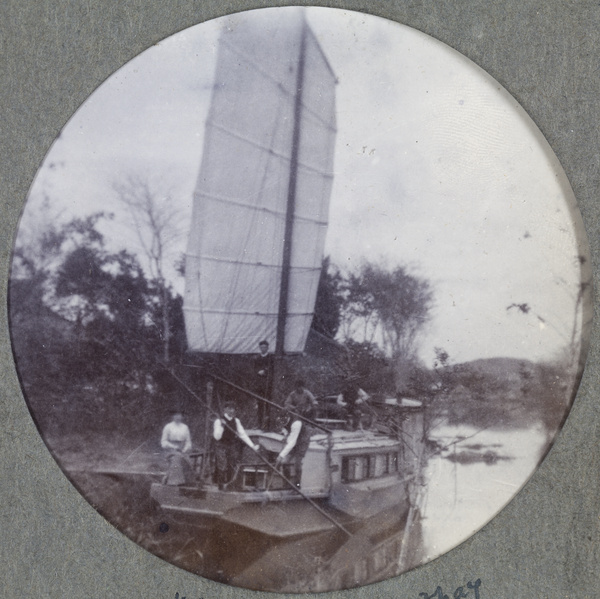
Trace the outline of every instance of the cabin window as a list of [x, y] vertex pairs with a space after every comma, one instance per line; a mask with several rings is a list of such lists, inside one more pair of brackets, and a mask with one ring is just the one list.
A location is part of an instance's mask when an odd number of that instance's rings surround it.
[[257, 489], [265, 489], [267, 481], [267, 470], [259, 467], [243, 467], [243, 488], [252, 490]]
[[378, 476], [377, 471], [377, 460], [378, 456], [376, 454], [372, 454], [368, 456], [368, 478], [373, 478], [377, 476]]
[[397, 472], [398, 468], [398, 453], [389, 453], [385, 455], [385, 474], [391, 474]]
[[398, 452], [393, 453], [375, 454], [343, 457], [342, 462], [341, 477], [343, 482], [349, 482], [380, 477], [389, 474], [395, 474], [398, 470]]
[[345, 482], [355, 481], [364, 479], [368, 477], [368, 456], [349, 456], [343, 458], [342, 465], [342, 480]]
[[387, 472], [388, 468], [387, 464], [388, 460], [386, 454], [378, 454], [374, 456], [374, 464], [373, 477], [379, 477], [385, 475]]
[[367, 456], [357, 456], [350, 459], [353, 463], [353, 476], [352, 480], [361, 480], [368, 477], [368, 460]]

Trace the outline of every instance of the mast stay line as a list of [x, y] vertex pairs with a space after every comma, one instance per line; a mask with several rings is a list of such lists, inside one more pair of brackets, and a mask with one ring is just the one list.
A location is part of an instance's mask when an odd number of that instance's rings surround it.
[[[286, 477], [265, 458], [257, 452], [254, 454], [274, 473], [283, 479], [292, 489], [306, 500], [311, 506], [332, 523], [341, 531], [351, 538], [355, 536], [332, 516], [325, 511], [313, 500], [304, 493], [290, 480]], [[174, 373], [172, 369], [167, 367], [165, 364], [161, 364], [165, 369], [189, 394], [206, 407], [208, 411], [212, 412], [216, 417], [220, 417], [219, 413], [211, 407], [197, 394], [178, 376]], [[236, 432], [228, 423], [223, 423], [225, 427], [235, 433]], [[216, 376], [212, 377], [230, 385], [229, 382]], [[299, 416], [304, 420], [303, 416]]]

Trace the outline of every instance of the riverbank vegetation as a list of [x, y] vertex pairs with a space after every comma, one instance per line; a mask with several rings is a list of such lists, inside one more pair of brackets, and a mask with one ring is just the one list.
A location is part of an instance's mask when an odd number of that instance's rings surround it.
[[[120, 434], [135, 442], [156, 435], [172, 409], [185, 409], [200, 431], [205, 429], [197, 400], [178, 385], [163, 366], [167, 347], [170, 367], [181, 370], [182, 363], [191, 361], [186, 354], [182, 299], [161, 273], [147, 274], [138, 257], [124, 250], [113, 250], [100, 230], [111, 218], [100, 213], [56, 225], [49, 218], [43, 228], [20, 234], [15, 248], [10, 288], [10, 320], [13, 349], [22, 386], [33, 415], [45, 437], [54, 438], [80, 433], [108, 436]], [[436, 363], [430, 368], [418, 359], [418, 340], [428, 322], [434, 302], [434, 290], [429, 282], [405, 267], [366, 263], [354, 272], [343, 273], [325, 258], [317, 296], [313, 325], [304, 355], [288, 357], [279, 364], [274, 400], [281, 403], [297, 378], [303, 378], [317, 396], [338, 395], [348, 377], [355, 377], [376, 403], [395, 398], [409, 397], [424, 403], [430, 423], [467, 424], [482, 427], [526, 427], [541, 423], [551, 434], [559, 427], [571, 398], [573, 374], [564, 360], [541, 364], [501, 357], [455, 365], [444, 349], [438, 349]], [[252, 375], [252, 357], [243, 356], [211, 361], [218, 373], [243, 387]]]

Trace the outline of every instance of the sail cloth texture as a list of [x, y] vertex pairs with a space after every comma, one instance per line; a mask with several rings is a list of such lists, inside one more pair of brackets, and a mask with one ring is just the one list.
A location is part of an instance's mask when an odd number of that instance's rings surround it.
[[[282, 262], [295, 118], [298, 114], [299, 135], [295, 206], [293, 223], [290, 279], [284, 349], [286, 353], [303, 352], [312, 319], [323, 255], [333, 174], [333, 159], [336, 130], [335, 115], [335, 77], [313, 33], [300, 14], [293, 12], [284, 18], [247, 13], [222, 32], [219, 44], [212, 99], [206, 125], [202, 162], [195, 192], [191, 227], [186, 258], [186, 286], [184, 304], [188, 344], [191, 351], [218, 353], [248, 353], [256, 351], [259, 339], [275, 342], [282, 272]], [[300, 113], [295, 112], [301, 48], [304, 55]]]

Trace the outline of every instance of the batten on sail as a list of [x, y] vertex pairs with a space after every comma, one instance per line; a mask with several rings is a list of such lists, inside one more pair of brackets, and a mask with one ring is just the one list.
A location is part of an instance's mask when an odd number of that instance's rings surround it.
[[212, 99], [206, 126], [202, 163], [194, 195], [192, 222], [186, 258], [186, 286], [184, 306], [188, 344], [192, 351], [219, 353], [247, 353], [255, 351], [258, 339], [275, 339], [282, 272], [282, 261], [288, 192], [293, 154], [292, 144], [300, 51], [303, 47], [304, 62], [297, 156], [296, 192], [285, 328], [285, 352], [303, 351], [312, 319], [324, 247], [333, 174], [333, 157], [335, 138], [335, 77], [313, 33], [298, 14], [274, 17], [256, 14], [243, 16], [235, 26], [223, 31], [220, 39]]

